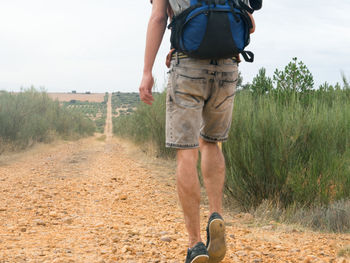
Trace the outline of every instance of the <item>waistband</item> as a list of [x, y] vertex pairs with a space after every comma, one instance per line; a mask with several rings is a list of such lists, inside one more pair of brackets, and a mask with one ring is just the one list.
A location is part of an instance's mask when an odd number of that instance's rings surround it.
[[[175, 52], [173, 53], [172, 54], [172, 60], [179, 59], [190, 58], [189, 56], [181, 52]], [[234, 61], [240, 62], [240, 60], [239, 55], [235, 56], [230, 59], [236, 60]]]

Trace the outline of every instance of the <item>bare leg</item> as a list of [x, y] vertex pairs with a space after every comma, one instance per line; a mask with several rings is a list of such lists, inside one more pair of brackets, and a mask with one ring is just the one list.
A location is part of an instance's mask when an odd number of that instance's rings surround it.
[[200, 186], [197, 171], [198, 149], [188, 149], [184, 150], [177, 150], [177, 188], [179, 199], [183, 209], [185, 222], [186, 226], [189, 236], [189, 247], [193, 247], [197, 243], [201, 241], [200, 232]]
[[201, 168], [203, 176], [204, 183], [207, 193], [209, 201], [209, 205], [210, 215], [214, 212], [222, 213], [222, 205], [223, 189], [225, 178], [225, 161], [222, 152], [216, 143], [207, 142], [200, 138], [201, 162]]

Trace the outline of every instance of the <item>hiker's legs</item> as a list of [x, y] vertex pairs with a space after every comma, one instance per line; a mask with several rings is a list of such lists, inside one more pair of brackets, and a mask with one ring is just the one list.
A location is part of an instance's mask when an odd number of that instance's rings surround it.
[[204, 141], [201, 137], [200, 141], [201, 161], [201, 169], [203, 177], [204, 183], [207, 193], [209, 201], [209, 205], [210, 215], [214, 212], [222, 213], [222, 201], [223, 189], [225, 177], [225, 161], [222, 152], [216, 143]]
[[189, 247], [193, 247], [196, 243], [201, 241], [200, 232], [200, 184], [198, 178], [197, 171], [198, 149], [188, 149], [184, 150], [177, 150], [177, 189], [180, 202], [182, 206], [186, 226], [189, 236]]

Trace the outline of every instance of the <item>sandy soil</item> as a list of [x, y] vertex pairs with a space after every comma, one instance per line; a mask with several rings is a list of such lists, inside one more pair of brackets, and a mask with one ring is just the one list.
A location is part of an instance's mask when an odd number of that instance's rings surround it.
[[[0, 262], [63, 262], [113, 263], [118, 262], [165, 262], [170, 263], [185, 262], [187, 239], [181, 209], [177, 200], [173, 162], [149, 158], [139, 149], [126, 142], [111, 136], [111, 128], [107, 127], [106, 141], [101, 140], [101, 135], [73, 142], [59, 142], [49, 145], [39, 145], [24, 153], [0, 156]], [[248, 214], [232, 214], [227, 211], [224, 215], [226, 222], [228, 250], [224, 263], [237, 262], [349, 262], [344, 258], [337, 258], [337, 252], [343, 247], [350, 244], [350, 235], [324, 234], [298, 230], [292, 227], [275, 224], [259, 227], [249, 226], [252, 216]], [[204, 240], [208, 212], [204, 197], [201, 220]], [[109, 116], [107, 125], [111, 125]]]
[[62, 102], [74, 100], [84, 101], [95, 102], [103, 102], [105, 94], [103, 93], [82, 94], [63, 93], [48, 93], [49, 97], [50, 97], [55, 100], [56, 99], [57, 99]]

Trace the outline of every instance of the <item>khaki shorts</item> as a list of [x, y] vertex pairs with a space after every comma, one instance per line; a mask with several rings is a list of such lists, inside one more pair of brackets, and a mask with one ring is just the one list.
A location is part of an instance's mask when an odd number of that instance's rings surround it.
[[229, 130], [231, 125], [233, 105], [238, 75], [238, 65], [236, 61], [232, 59], [210, 60], [201, 60], [189, 58], [178, 59], [172, 61], [167, 91], [166, 112], [166, 146], [169, 147], [182, 149], [199, 147], [199, 137], [210, 142], [218, 142], [227, 140]]

